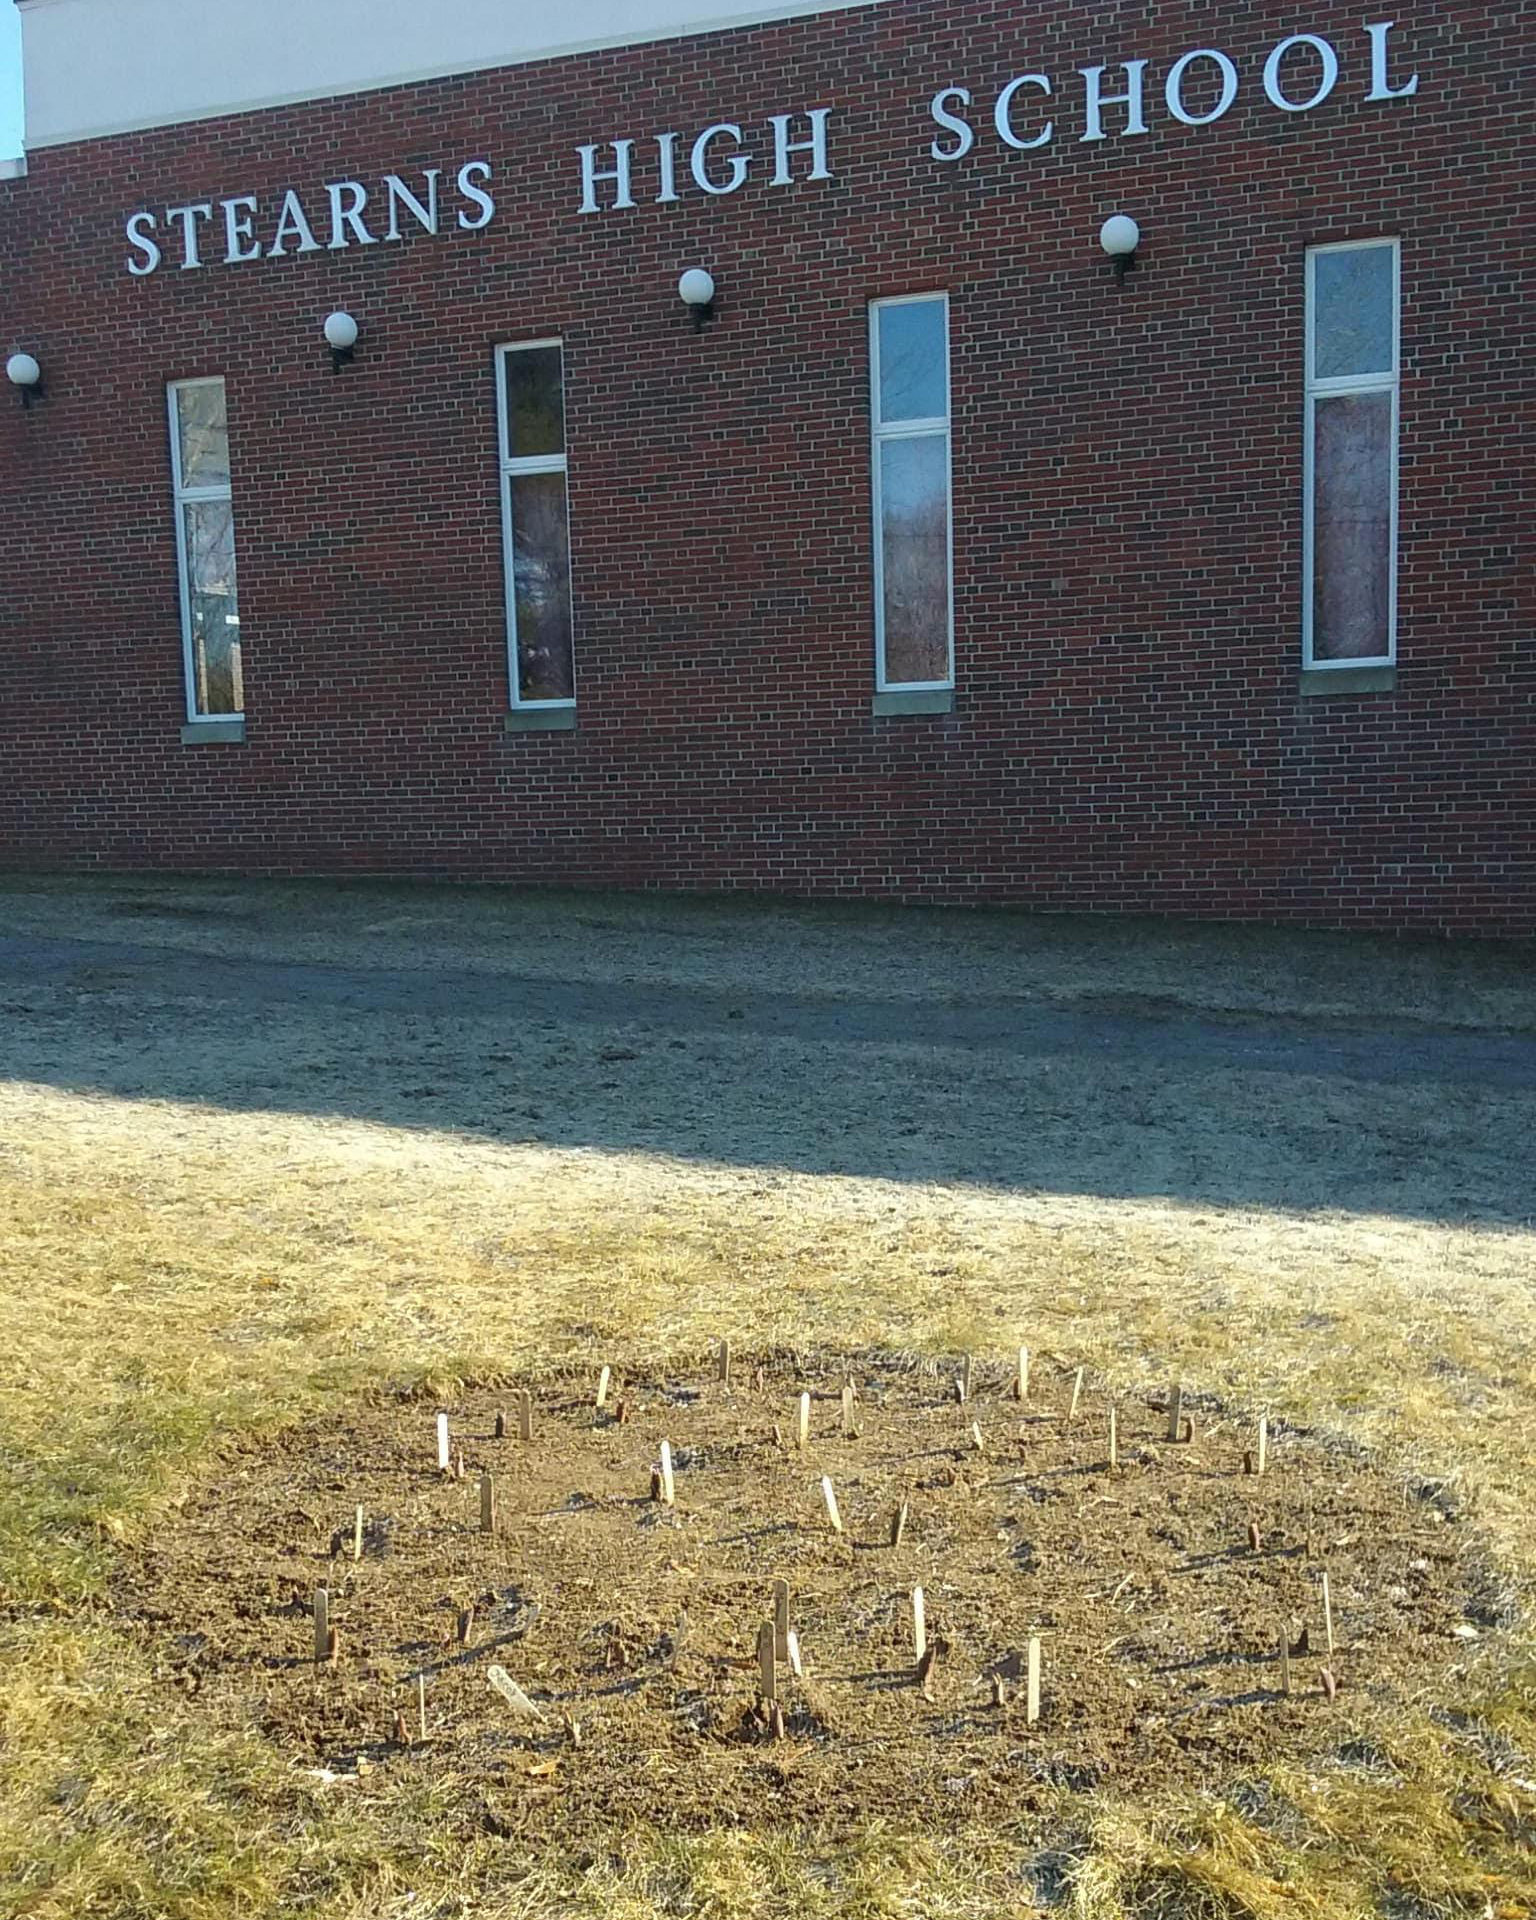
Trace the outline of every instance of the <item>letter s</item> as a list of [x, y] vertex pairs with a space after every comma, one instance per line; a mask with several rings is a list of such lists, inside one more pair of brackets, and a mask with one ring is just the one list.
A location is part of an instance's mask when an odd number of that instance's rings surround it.
[[161, 248], [145, 229], [145, 222], [151, 231], [157, 224], [155, 216], [146, 210], [133, 214], [127, 221], [125, 231], [130, 242], [143, 257], [142, 264], [131, 258], [127, 262], [128, 272], [136, 277], [143, 277], [153, 273], [160, 264], [163, 256]]
[[972, 95], [969, 89], [961, 87], [949, 87], [936, 94], [930, 104], [931, 115], [936, 123], [957, 135], [957, 144], [951, 149], [942, 148], [936, 138], [930, 149], [933, 159], [940, 161], [954, 161], [964, 158], [975, 145], [975, 131], [967, 121], [948, 110], [950, 102], [969, 107], [972, 103]]
[[462, 209], [458, 215], [458, 226], [467, 231], [478, 231], [488, 225], [495, 213], [494, 198], [473, 180], [476, 176], [487, 181], [491, 178], [492, 170], [490, 163], [482, 160], [467, 162], [458, 172], [457, 183], [460, 194], [481, 209], [478, 217], [471, 217]]

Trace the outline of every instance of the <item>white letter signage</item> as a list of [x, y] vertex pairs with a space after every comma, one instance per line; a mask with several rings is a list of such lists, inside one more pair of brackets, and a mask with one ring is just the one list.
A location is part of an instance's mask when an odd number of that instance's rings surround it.
[[[1169, 112], [1174, 119], [1186, 125], [1201, 126], [1214, 122], [1228, 111], [1237, 98], [1239, 86], [1237, 69], [1228, 56], [1216, 49], [1196, 49], [1182, 56], [1170, 71], [1165, 86], [1165, 99]], [[1183, 102], [1183, 81], [1191, 66], [1198, 61], [1208, 61], [1215, 64], [1221, 76], [1221, 91], [1215, 105], [1202, 114], [1191, 114]]]
[[753, 155], [736, 153], [728, 157], [728, 172], [723, 182], [712, 179], [708, 170], [711, 144], [719, 138], [729, 139], [739, 147], [744, 136], [739, 125], [720, 123], [705, 130], [694, 142], [691, 157], [691, 171], [694, 181], [703, 191], [712, 195], [726, 195], [739, 190], [747, 178]]
[[952, 104], [969, 107], [973, 98], [971, 90], [961, 87], [948, 87], [935, 94], [930, 104], [930, 112], [935, 123], [957, 136], [953, 147], [943, 147], [936, 137], [929, 149], [935, 161], [953, 161], [965, 157], [975, 145], [975, 131], [966, 120], [949, 110]]
[[1366, 98], [1371, 101], [1410, 97], [1418, 91], [1419, 79], [1416, 73], [1403, 85], [1394, 89], [1388, 85], [1388, 66], [1389, 56], [1387, 38], [1396, 23], [1387, 21], [1366, 26], [1366, 31], [1371, 40], [1372, 68], [1372, 87]]
[[[927, 156], [943, 166], [965, 161], [984, 139], [1015, 153], [1042, 153], [1060, 136], [1089, 144], [1147, 137], [1149, 104], [1163, 135], [1210, 128], [1229, 114], [1246, 86], [1260, 89], [1267, 106], [1287, 115], [1310, 114], [1342, 91], [1371, 104], [1405, 101], [1419, 94], [1421, 76], [1391, 44], [1395, 20], [1363, 23], [1352, 53], [1320, 34], [1298, 31], [1280, 39], [1246, 72], [1218, 46], [1192, 47], [1149, 78], [1150, 60], [1135, 56], [1078, 68], [1082, 94], [1045, 71], [1019, 71], [985, 98], [963, 83], [942, 85], [927, 99]], [[146, 279], [167, 262], [185, 271], [205, 267], [204, 244], [218, 247], [223, 265], [253, 263], [483, 231], [496, 216], [492, 161], [477, 157], [450, 171], [441, 166], [329, 181], [132, 211], [124, 217], [128, 274]], [[739, 122], [721, 117], [694, 134], [676, 126], [646, 137], [616, 137], [577, 146], [580, 216], [636, 211], [638, 204], [673, 205], [692, 193], [723, 200], [756, 183], [772, 189], [800, 189], [834, 179], [830, 127], [836, 107], [771, 113], [759, 137], [772, 142], [772, 173], [757, 169], [757, 143]]]
[[1144, 58], [1124, 62], [1128, 90], [1119, 94], [1104, 94], [1101, 89], [1101, 78], [1106, 68], [1097, 66], [1079, 70], [1086, 85], [1086, 131], [1080, 136], [1083, 142], [1106, 139], [1101, 118], [1101, 108], [1110, 105], [1125, 105], [1128, 109], [1127, 123], [1124, 131], [1127, 136], [1144, 135], [1147, 131], [1143, 113], [1143, 75], [1148, 63]]
[[[1339, 65], [1337, 54], [1329, 42], [1309, 33], [1289, 37], [1274, 48], [1266, 61], [1263, 74], [1264, 91], [1271, 103], [1282, 110], [1293, 113], [1310, 111], [1320, 105], [1331, 93], [1338, 79]], [[1314, 92], [1304, 100], [1292, 100], [1281, 88], [1282, 64], [1290, 50], [1308, 46], [1315, 51], [1321, 63], [1321, 74]]]
[[814, 181], [822, 181], [832, 178], [828, 166], [827, 135], [828, 109], [816, 109], [807, 114], [812, 128], [810, 138], [796, 141], [790, 139], [791, 115], [775, 115], [770, 117], [775, 143], [775, 170], [770, 183], [776, 188], [792, 184], [790, 156], [798, 152], [810, 152], [813, 166], [806, 177]]
[[999, 138], [1007, 145], [1021, 151], [1043, 147], [1051, 141], [1054, 130], [1054, 120], [1047, 119], [1038, 133], [1029, 139], [1021, 138], [1013, 129], [1012, 108], [1015, 96], [1024, 86], [1035, 87], [1048, 96], [1053, 92], [1052, 84], [1048, 76], [1036, 72], [1016, 76], [1003, 88], [996, 105], [994, 119]]
[[631, 157], [634, 141], [626, 139], [611, 142], [616, 162], [611, 168], [599, 168], [597, 164], [598, 146], [586, 144], [577, 150], [582, 163], [582, 197], [580, 210], [584, 214], [594, 214], [601, 211], [596, 191], [600, 184], [612, 183], [616, 190], [612, 205], [618, 209], [632, 209], [635, 205], [631, 191]]

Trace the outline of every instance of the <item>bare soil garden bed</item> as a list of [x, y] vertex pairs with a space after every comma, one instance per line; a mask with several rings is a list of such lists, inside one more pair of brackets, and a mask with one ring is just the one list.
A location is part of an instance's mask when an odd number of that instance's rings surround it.
[[[600, 1410], [595, 1373], [472, 1390], [448, 1407], [451, 1471], [438, 1470], [436, 1402], [399, 1397], [228, 1455], [216, 1480], [125, 1559], [114, 1605], [149, 1638], [160, 1679], [188, 1690], [217, 1725], [255, 1728], [302, 1764], [346, 1775], [407, 1768], [438, 1779], [497, 1832], [597, 1832], [634, 1818], [678, 1827], [814, 1819], [1012, 1817], [1061, 1787], [1129, 1791], [1231, 1778], [1284, 1757], [1333, 1765], [1405, 1703], [1452, 1705], [1449, 1670], [1499, 1618], [1473, 1525], [1440, 1490], [1415, 1484], [1330, 1438], [1272, 1420], [1261, 1474], [1257, 1422], [1185, 1391], [1177, 1441], [1166, 1396], [1126, 1397], [1116, 1404], [1118, 1465], [1109, 1465], [1109, 1400], [1089, 1381], [1072, 1416], [1076, 1371], [1038, 1359], [1023, 1402], [1012, 1365], [977, 1363], [962, 1403], [957, 1365], [894, 1355], [735, 1355], [729, 1385], [712, 1359], [654, 1377], [613, 1378]], [[776, 1645], [776, 1717], [766, 1707], [758, 1638], [783, 1581], [803, 1672]], [[316, 1659], [315, 1589], [324, 1588], [335, 1654]], [[664, 1439], [671, 1450], [676, 1504], [652, 1494]], [[922, 1588], [930, 1659], [919, 1665], [912, 1603]], [[1030, 1715], [1029, 1643], [1040, 1646], [1039, 1719]], [[532, 1392], [531, 1440], [521, 1439], [518, 1394]], [[484, 1474], [492, 1479], [495, 1529], [485, 1532]], [[808, 1444], [798, 1437], [801, 1393], [811, 1394]], [[830, 1519], [823, 1481], [831, 1481], [843, 1532]]]

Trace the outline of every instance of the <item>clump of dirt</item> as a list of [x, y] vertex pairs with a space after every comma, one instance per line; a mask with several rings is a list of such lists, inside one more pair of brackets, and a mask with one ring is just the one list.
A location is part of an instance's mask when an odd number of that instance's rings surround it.
[[[1257, 1474], [1255, 1423], [1187, 1397], [1193, 1436], [1171, 1441], [1169, 1408], [1135, 1399], [1118, 1404], [1118, 1466], [1109, 1465], [1108, 1402], [1086, 1392], [1073, 1419], [1071, 1375], [1037, 1379], [1022, 1404], [999, 1377], [977, 1378], [962, 1405], [953, 1369], [872, 1354], [845, 1362], [858, 1390], [845, 1432], [844, 1363], [777, 1355], [737, 1360], [729, 1386], [705, 1370], [615, 1381], [599, 1411], [592, 1377], [533, 1380], [532, 1440], [522, 1441], [515, 1394], [477, 1390], [449, 1409], [452, 1471], [437, 1470], [436, 1406], [396, 1399], [230, 1457], [215, 1485], [124, 1561], [117, 1604], [156, 1644], [162, 1671], [222, 1725], [252, 1726], [315, 1767], [416, 1769], [470, 1783], [495, 1830], [578, 1832], [635, 1817], [678, 1825], [891, 1815], [1015, 1816], [1050, 1788], [1207, 1783], [1284, 1755], [1326, 1762], [1398, 1701], [1431, 1697], [1478, 1628], [1481, 1583], [1469, 1527], [1451, 1506], [1326, 1438], [1271, 1425], [1265, 1472]], [[784, 1580], [804, 1674], [777, 1661], [778, 1717], [764, 1708], [758, 1640]], [[335, 1658], [315, 1660], [314, 1594], [326, 1587]], [[663, 1439], [671, 1449], [676, 1505], [651, 1495]], [[1027, 1678], [1030, 1639], [1041, 1643], [1041, 1712], [1030, 1721]], [[922, 1587], [931, 1659], [918, 1669], [911, 1596]], [[482, 1474], [494, 1479], [495, 1531], [483, 1532]], [[811, 1393], [809, 1442], [798, 1446], [799, 1393]], [[822, 1479], [831, 1480], [844, 1531], [832, 1529]], [[1325, 1568], [1331, 1592], [1333, 1654], [1321, 1600]]]

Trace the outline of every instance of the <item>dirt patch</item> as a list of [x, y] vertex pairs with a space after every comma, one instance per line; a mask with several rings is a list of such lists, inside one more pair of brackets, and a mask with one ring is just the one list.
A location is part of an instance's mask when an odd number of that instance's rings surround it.
[[[1108, 1466], [1108, 1402], [1088, 1391], [1071, 1420], [1072, 1377], [1039, 1371], [1022, 1406], [995, 1368], [959, 1403], [954, 1368], [866, 1354], [848, 1361], [780, 1355], [737, 1358], [729, 1388], [704, 1369], [614, 1383], [600, 1413], [591, 1376], [536, 1382], [532, 1442], [521, 1441], [515, 1395], [477, 1391], [447, 1410], [464, 1478], [436, 1470], [436, 1407], [399, 1400], [288, 1434], [278, 1446], [232, 1454], [217, 1484], [125, 1561], [116, 1608], [148, 1635], [159, 1676], [190, 1691], [219, 1726], [251, 1726], [313, 1767], [414, 1769], [455, 1789], [495, 1831], [596, 1830], [633, 1817], [679, 1826], [918, 1815], [1013, 1815], [1052, 1789], [1216, 1782], [1285, 1756], [1341, 1765], [1391, 1707], [1433, 1703], [1465, 1645], [1497, 1622], [1470, 1525], [1448, 1500], [1321, 1436], [1273, 1427], [1264, 1475], [1244, 1472], [1256, 1425], [1191, 1396], [1194, 1438], [1171, 1444], [1167, 1406], [1136, 1398], [1118, 1404], [1118, 1469]], [[782, 1738], [763, 1712], [756, 1639], [785, 1580], [805, 1676], [779, 1668]], [[922, 1586], [934, 1659], [925, 1687], [916, 1670], [911, 1590]], [[317, 1666], [312, 1606], [326, 1585], [338, 1657]], [[1042, 1647], [1042, 1714], [1030, 1725], [1025, 1679], [1030, 1638]], [[656, 1501], [650, 1481], [665, 1438], [675, 1466], [676, 1506]], [[521, 1719], [488, 1677], [494, 1665], [526, 1693], [542, 1719]], [[1320, 1597], [1322, 1568], [1329, 1572], [1336, 1651], [1329, 1659]], [[482, 1532], [482, 1471], [495, 1478], [496, 1532]], [[809, 1445], [797, 1446], [799, 1392], [812, 1393]], [[831, 1479], [845, 1532], [830, 1526], [821, 1476]], [[364, 1508], [363, 1556], [352, 1558], [356, 1506]], [[845, 1435], [844, 1371], [859, 1383]], [[425, 1675], [426, 1740], [420, 1734], [417, 1675]], [[902, 1543], [891, 1546], [891, 1520], [907, 1504]]]

